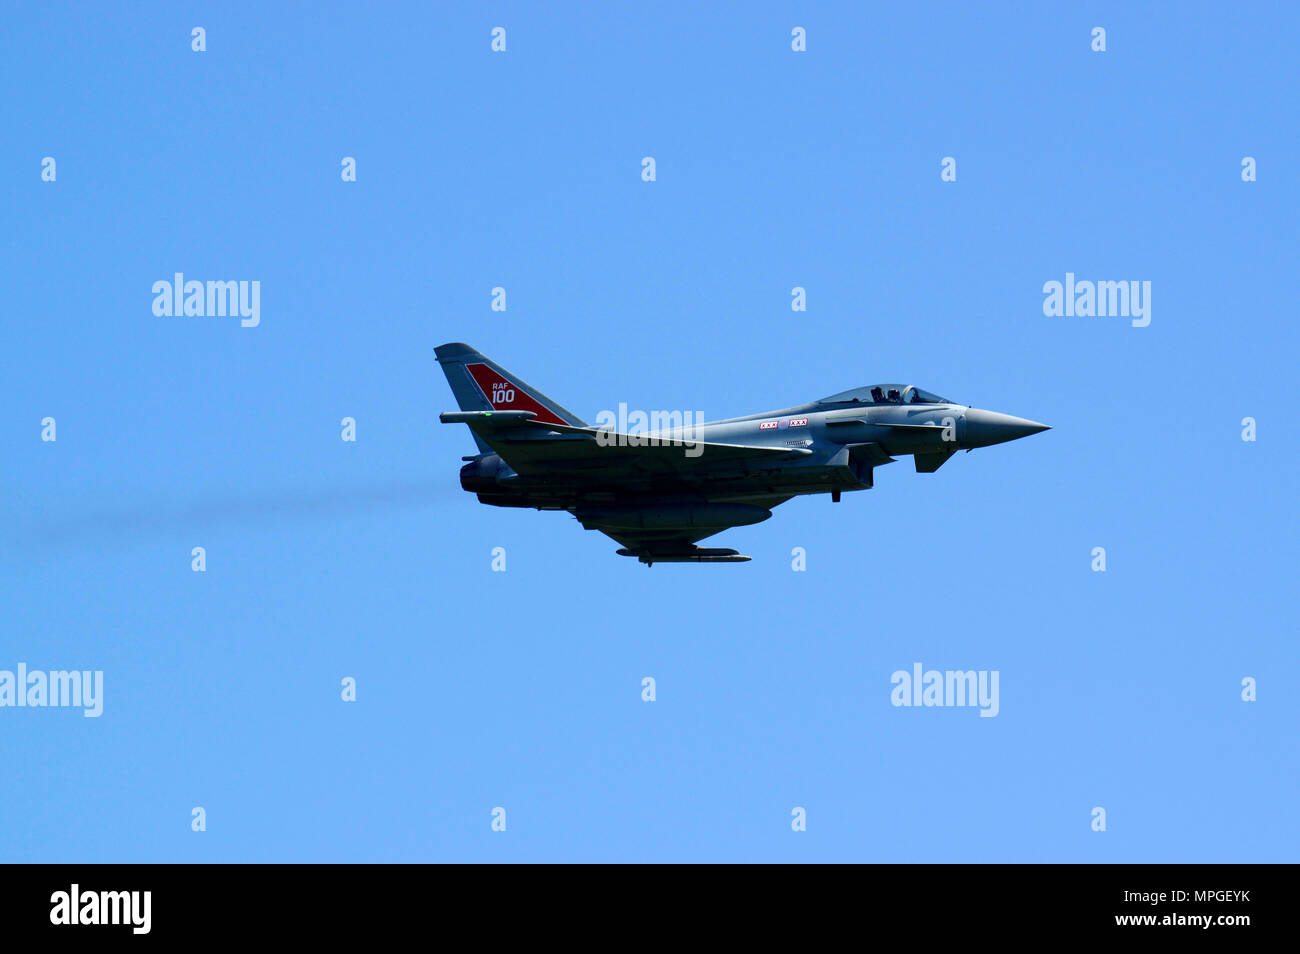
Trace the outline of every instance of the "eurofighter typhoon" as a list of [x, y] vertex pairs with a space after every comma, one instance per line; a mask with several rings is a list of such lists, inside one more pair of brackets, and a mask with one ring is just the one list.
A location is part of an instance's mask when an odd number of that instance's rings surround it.
[[697, 547], [696, 542], [728, 529], [768, 520], [772, 509], [797, 495], [827, 493], [838, 503], [843, 492], [872, 489], [874, 468], [912, 454], [917, 473], [935, 473], [955, 452], [1002, 443], [1047, 430], [1049, 426], [1013, 416], [961, 405], [910, 384], [882, 384], [857, 388], [794, 407], [708, 423], [686, 422], [643, 433], [622, 433], [604, 424], [594, 427], [464, 343], [448, 343], [434, 349], [460, 410], [440, 414], [441, 422], [468, 424], [480, 453], [462, 458], [460, 485], [488, 505], [569, 512], [587, 529], [599, 530], [622, 545], [617, 552], [648, 565], [658, 562], [742, 562], [750, 560], [733, 549]]

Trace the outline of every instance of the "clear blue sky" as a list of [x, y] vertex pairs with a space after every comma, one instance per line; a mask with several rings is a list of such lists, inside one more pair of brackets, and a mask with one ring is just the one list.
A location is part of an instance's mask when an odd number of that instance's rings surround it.
[[[1156, 5], [777, 4], [461, 5], [257, 5], [52, 3], [7, 9], [0, 49], [6, 319], [2, 322], [0, 669], [103, 669], [105, 713], [0, 708], [0, 859], [8, 861], [550, 860], [1297, 861], [1296, 432], [1297, 128], [1294, 9]], [[617, 407], [700, 410], [713, 419], [779, 408], [873, 381], [909, 381], [959, 401], [1053, 424], [1049, 433], [955, 458], [936, 474], [915, 474], [908, 459], [879, 471], [873, 491], [790, 501], [767, 522], [715, 538], [754, 557], [747, 565], [641, 567], [565, 515], [483, 508], [456, 483], [469, 434], [435, 418], [454, 404], [431, 350], [442, 341], [467, 341], [585, 417]], [[999, 670], [1001, 713], [892, 707], [890, 674], [912, 667]], [[186, 277], [261, 281], [261, 324], [153, 315], [153, 282]], [[1152, 322], [1043, 316], [1042, 284], [1066, 276], [1152, 282]], [[1257, 158], [1258, 182], [1241, 181], [1241, 157]], [[790, 51], [792, 27], [807, 28], [807, 53]], [[340, 181], [342, 157], [356, 157], [358, 182]], [[507, 52], [489, 50], [492, 27], [507, 28]], [[507, 312], [489, 310], [492, 287], [507, 288]], [[340, 701], [342, 677], [357, 679], [358, 702]], [[339, 440], [342, 417], [358, 420], [357, 442]], [[795, 285], [807, 288], [807, 314], [789, 309]], [[940, 182], [942, 157], [957, 159], [957, 182]], [[641, 181], [641, 157], [656, 157], [657, 182]], [[489, 831], [493, 807], [507, 809], [507, 832]], [[190, 571], [190, 548], [202, 545], [208, 572]], [[1092, 27], [1107, 28], [1107, 52], [1090, 50]], [[207, 809], [207, 832], [190, 831], [192, 807]], [[1258, 702], [1240, 700], [1242, 678], [1258, 680]], [[642, 677], [657, 679], [657, 702], [641, 702]], [[507, 572], [491, 572], [491, 548], [506, 548]], [[808, 831], [791, 832], [792, 807], [806, 808]], [[207, 29], [207, 52], [190, 50], [192, 27]], [[1107, 572], [1089, 569], [1095, 546], [1107, 548]], [[1107, 809], [1107, 832], [1090, 830], [1093, 807]], [[1240, 439], [1245, 416], [1258, 419], [1258, 441]], [[40, 441], [45, 416], [57, 419], [57, 442]]]

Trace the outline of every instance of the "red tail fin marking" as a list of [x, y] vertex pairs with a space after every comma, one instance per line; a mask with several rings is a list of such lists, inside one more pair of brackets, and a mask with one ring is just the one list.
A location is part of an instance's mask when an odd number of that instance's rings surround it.
[[536, 422], [563, 425], [567, 423], [528, 394], [520, 387], [482, 363], [466, 364], [468, 371], [493, 408], [499, 410], [524, 410], [536, 412]]

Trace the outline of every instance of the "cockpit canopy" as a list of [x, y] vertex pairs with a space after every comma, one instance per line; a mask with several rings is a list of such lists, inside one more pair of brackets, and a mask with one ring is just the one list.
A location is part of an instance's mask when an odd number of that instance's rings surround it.
[[952, 404], [948, 400], [932, 393], [911, 385], [895, 384], [880, 384], [871, 386], [852, 389], [818, 400], [817, 404], [856, 404], [879, 405], [917, 404]]

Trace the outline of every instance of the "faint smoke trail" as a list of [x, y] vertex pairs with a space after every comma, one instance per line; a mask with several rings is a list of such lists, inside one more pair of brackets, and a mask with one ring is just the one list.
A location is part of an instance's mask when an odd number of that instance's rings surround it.
[[299, 523], [368, 510], [420, 508], [443, 504], [464, 493], [444, 476], [414, 482], [331, 489], [318, 489], [215, 497], [193, 501], [160, 501], [77, 513], [72, 507], [46, 519], [29, 513], [18, 525], [17, 542], [25, 546], [54, 547], [91, 542], [115, 541], [127, 542], [199, 531], [253, 525], [270, 528], [289, 523]]

